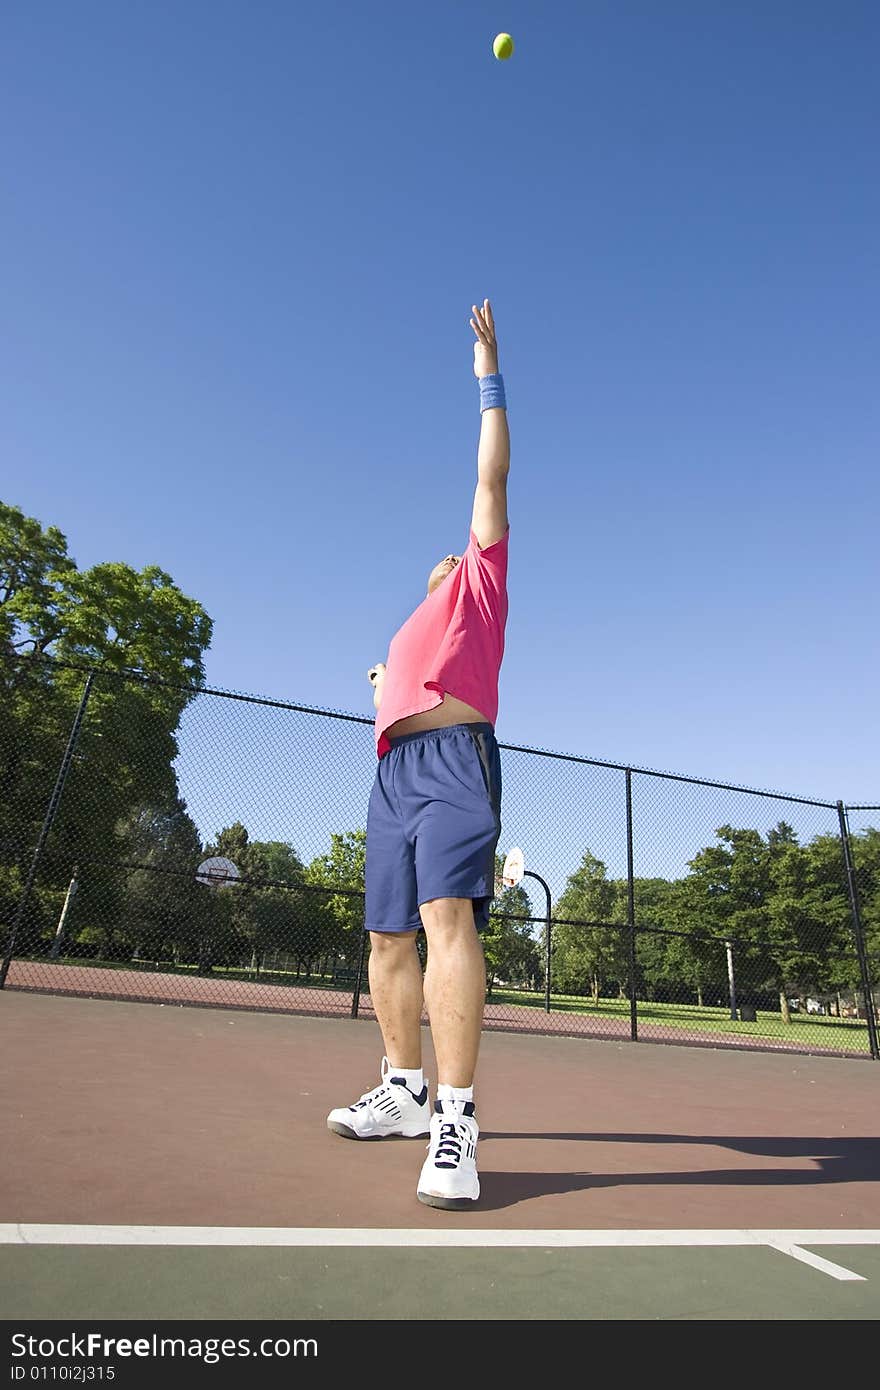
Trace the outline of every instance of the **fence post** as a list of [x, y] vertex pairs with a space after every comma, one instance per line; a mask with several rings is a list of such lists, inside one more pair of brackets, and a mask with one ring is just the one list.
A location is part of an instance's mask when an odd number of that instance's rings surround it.
[[880, 1059], [872, 988], [862, 926], [857, 882], [844, 803], [838, 799], [837, 807], [841, 839], [846, 870], [848, 891], [862, 985], [865, 1001], [865, 1009], [871, 1057], [876, 1060]]
[[33, 887], [45, 844], [53, 824], [79, 736], [81, 726], [90, 694], [95, 673], [93, 669], [89, 671], [67, 745], [33, 856], [27, 878], [10, 931], [5, 955], [0, 970], [0, 989], [4, 988], [15, 946], [16, 940]]
[[350, 1014], [351, 1018], [358, 1018], [360, 996], [362, 988], [362, 983], [367, 937], [367, 932], [364, 928], [361, 934], [361, 947], [358, 962], [356, 978], [353, 990]]
[[541, 876], [531, 870], [523, 870], [522, 877], [531, 877], [541, 884], [545, 892], [546, 910], [545, 925], [546, 929], [545, 950], [545, 1013], [551, 1013], [551, 934], [552, 912], [552, 897], [550, 887]]
[[637, 966], [634, 898], [634, 863], [633, 840], [632, 791], [632, 776], [631, 769], [627, 768], [625, 772], [626, 796], [627, 868], [627, 916], [629, 947], [630, 1007], [631, 1040], [638, 1041], [636, 985]]

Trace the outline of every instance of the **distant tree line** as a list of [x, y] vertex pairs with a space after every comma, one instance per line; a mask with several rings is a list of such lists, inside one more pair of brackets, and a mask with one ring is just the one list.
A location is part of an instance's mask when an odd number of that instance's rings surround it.
[[[688, 862], [689, 873], [681, 879], [637, 878], [634, 882], [634, 916], [637, 927], [635, 990], [640, 998], [719, 1003], [728, 999], [730, 964], [743, 997], [776, 1004], [788, 1022], [790, 998], [855, 996], [862, 986], [841, 843], [837, 835], [820, 835], [802, 847], [790, 825], [781, 821], [764, 836], [756, 829], [723, 825], [715, 831], [717, 843], [703, 848]], [[605, 865], [588, 851], [553, 908], [551, 979], [555, 991], [575, 993], [626, 993], [630, 972], [627, 879], [608, 879]], [[880, 830], [869, 829], [851, 839], [859, 883], [860, 915], [875, 985], [880, 957]]]

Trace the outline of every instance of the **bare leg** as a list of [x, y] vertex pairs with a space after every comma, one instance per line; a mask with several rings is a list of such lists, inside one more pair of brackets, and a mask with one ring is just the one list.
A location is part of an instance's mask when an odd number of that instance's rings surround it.
[[371, 998], [382, 1034], [385, 1052], [391, 1065], [407, 1070], [418, 1070], [422, 1065], [421, 1043], [421, 1019], [423, 1004], [423, 988], [422, 969], [416, 946], [416, 932], [386, 933], [372, 931], [370, 935], [371, 943], [368, 971]]
[[438, 1083], [465, 1088], [473, 1085], [481, 1036], [486, 985], [486, 968], [482, 944], [475, 926], [471, 899], [439, 898], [422, 904], [420, 910], [427, 940], [427, 965], [424, 976], [424, 990], [436, 1059]]

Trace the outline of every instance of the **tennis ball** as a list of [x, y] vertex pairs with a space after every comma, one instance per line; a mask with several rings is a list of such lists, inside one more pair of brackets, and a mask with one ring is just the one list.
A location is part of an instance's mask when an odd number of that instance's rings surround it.
[[499, 33], [495, 38], [493, 42], [493, 51], [496, 58], [500, 60], [506, 60], [512, 55], [514, 47], [513, 39], [509, 33]]

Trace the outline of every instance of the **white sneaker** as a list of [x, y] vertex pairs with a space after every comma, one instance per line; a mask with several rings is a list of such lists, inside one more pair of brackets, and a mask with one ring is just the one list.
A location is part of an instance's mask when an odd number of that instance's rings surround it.
[[427, 1157], [423, 1165], [418, 1185], [417, 1196], [422, 1203], [435, 1207], [452, 1210], [466, 1208], [480, 1197], [480, 1186], [476, 1163], [476, 1152], [479, 1129], [474, 1113], [474, 1102], [437, 1101], [430, 1122], [430, 1138]]
[[394, 1079], [387, 1057], [382, 1058], [380, 1085], [364, 1094], [353, 1105], [332, 1110], [327, 1117], [327, 1127], [333, 1132], [349, 1139], [367, 1140], [391, 1137], [420, 1137], [429, 1133], [431, 1122], [427, 1084], [417, 1096], [406, 1087], [403, 1081]]

